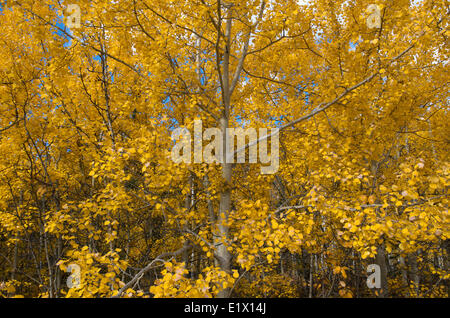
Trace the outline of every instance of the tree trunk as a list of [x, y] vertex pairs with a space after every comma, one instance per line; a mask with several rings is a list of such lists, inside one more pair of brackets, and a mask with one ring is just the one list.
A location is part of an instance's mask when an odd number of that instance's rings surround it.
[[387, 268], [384, 244], [383, 245], [378, 247], [377, 250], [377, 254], [375, 260], [376, 264], [380, 266], [381, 282], [381, 288], [379, 292], [379, 297], [383, 298], [388, 296], [388, 289], [387, 272]]

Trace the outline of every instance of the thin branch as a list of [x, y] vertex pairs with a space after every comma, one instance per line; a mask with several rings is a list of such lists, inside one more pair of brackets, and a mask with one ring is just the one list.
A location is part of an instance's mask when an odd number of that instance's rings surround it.
[[111, 297], [112, 298], [119, 298], [123, 293], [125, 291], [131, 286], [133, 285], [141, 279], [144, 274], [150, 270], [155, 262], [164, 262], [164, 258], [171, 256], [169, 257], [174, 257], [183, 253], [188, 250], [192, 248], [192, 246], [191, 245], [187, 245], [173, 252], [169, 252], [163, 253], [158, 256], [151, 262], [145, 267], [138, 272], [133, 278], [120, 289], [116, 295]]

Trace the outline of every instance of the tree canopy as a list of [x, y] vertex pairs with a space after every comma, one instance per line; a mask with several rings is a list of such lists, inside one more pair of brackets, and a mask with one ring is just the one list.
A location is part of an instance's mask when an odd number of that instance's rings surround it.
[[[450, 179], [449, 145], [448, 2], [444, 0], [313, 0], [306, 2], [290, 0], [19, 0], [0, 3], [0, 297], [448, 297], [450, 285], [448, 198]], [[216, 127], [223, 132], [230, 127], [279, 129], [279, 168], [274, 174], [261, 174], [261, 163], [176, 163], [171, 159], [172, 133], [177, 128], [193, 129], [195, 120], [202, 120], [203, 128]], [[381, 270], [381, 288], [369, 289], [366, 284], [367, 266], [376, 263]]]

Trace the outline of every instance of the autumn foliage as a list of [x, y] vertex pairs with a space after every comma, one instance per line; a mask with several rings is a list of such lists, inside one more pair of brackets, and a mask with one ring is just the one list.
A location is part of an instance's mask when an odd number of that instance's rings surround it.
[[[448, 297], [450, 286], [448, 193], [450, 182], [449, 137], [448, 14], [448, 0], [360, 0], [311, 0], [307, 6], [293, 0], [70, 0], [9, 0], [0, 2], [0, 246], [0, 297]], [[279, 170], [273, 174], [261, 175], [260, 164], [175, 163], [171, 160], [172, 130], [183, 126], [190, 130], [199, 118], [205, 127], [279, 128]], [[369, 289], [366, 283], [370, 263], [381, 268], [381, 288]], [[68, 28], [68, 4], [80, 7], [80, 26]], [[371, 3], [381, 9], [377, 28], [368, 25]]]

